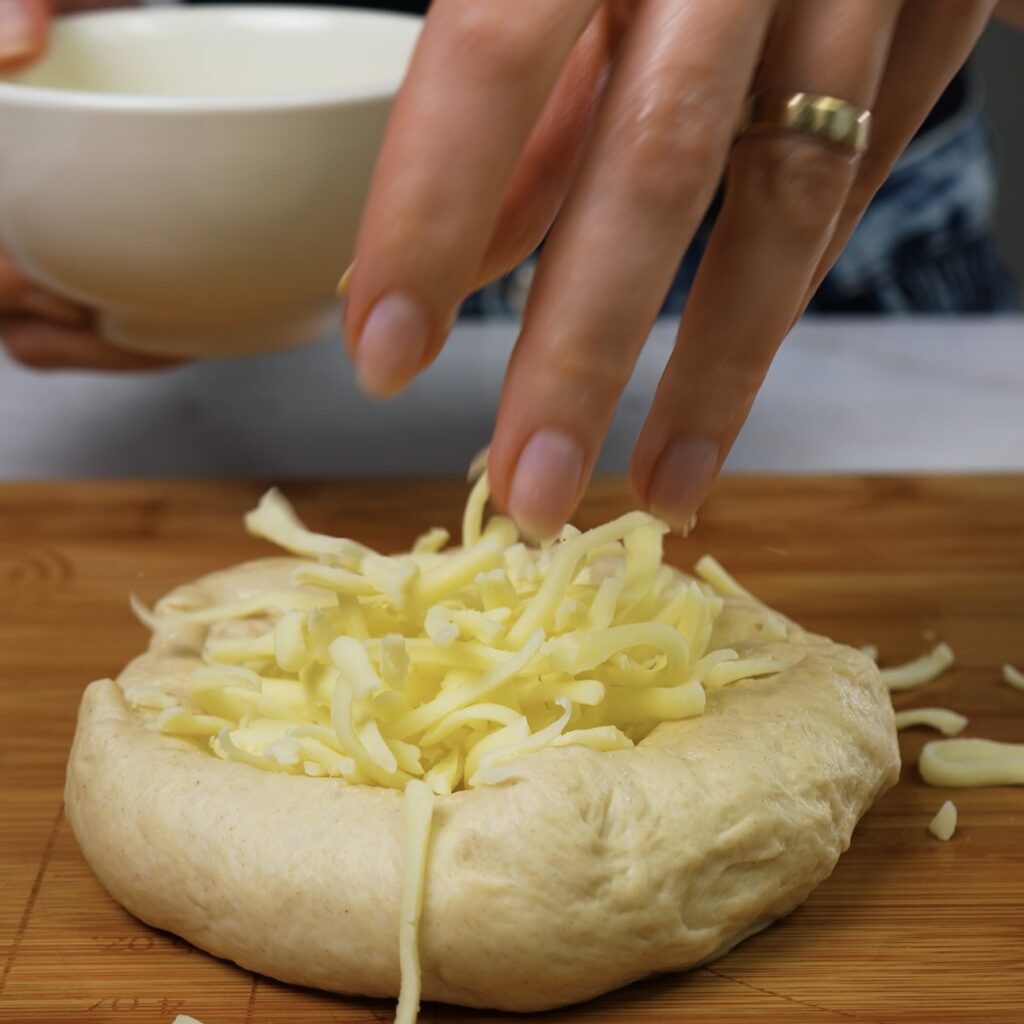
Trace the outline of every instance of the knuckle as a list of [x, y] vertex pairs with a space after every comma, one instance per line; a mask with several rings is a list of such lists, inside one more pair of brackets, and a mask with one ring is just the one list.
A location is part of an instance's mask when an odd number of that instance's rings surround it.
[[612, 16], [617, 26], [621, 29], [625, 29], [632, 21], [640, 5], [641, 0], [611, 0], [609, 5]]
[[602, 414], [613, 406], [628, 380], [629, 368], [622, 353], [614, 350], [593, 350], [576, 345], [549, 353], [545, 375], [552, 389], [552, 399], [562, 408], [589, 415]]
[[787, 233], [801, 241], [817, 245], [827, 235], [845, 204], [853, 182], [854, 164], [848, 154], [814, 140], [790, 137], [760, 140], [755, 152], [748, 151], [739, 180], [730, 183], [732, 188], [739, 184], [749, 207], [761, 209], [776, 222], [784, 225]]
[[939, 9], [942, 15], [958, 21], [967, 20], [974, 21], [981, 17], [985, 17], [991, 12], [992, 4], [989, 0], [945, 0]]
[[639, 200], [658, 208], [675, 206], [685, 197], [709, 193], [714, 188], [725, 153], [725, 137], [711, 111], [716, 107], [702, 87], [695, 86], [672, 97], [661, 96], [638, 102], [622, 121], [617, 132], [624, 171], [623, 180]]
[[[735, 358], [720, 362], [708, 375], [713, 384], [714, 393], [742, 397], [755, 395], [763, 382], [770, 362], [770, 357], [761, 357], [754, 353], [750, 353], [744, 358]], [[736, 416], [736, 407], [743, 404], [739, 401], [723, 405], [723, 412], [729, 413], [731, 419]]]
[[542, 51], [543, 35], [531, 19], [507, 16], [501, 5], [479, 3], [473, 0], [458, 6], [452, 14], [448, 31], [452, 52], [472, 61], [488, 77], [502, 79], [516, 79], [528, 74], [536, 66], [539, 55]]

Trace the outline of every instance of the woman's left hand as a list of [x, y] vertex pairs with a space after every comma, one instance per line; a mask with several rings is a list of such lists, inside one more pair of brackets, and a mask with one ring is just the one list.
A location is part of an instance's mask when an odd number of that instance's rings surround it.
[[129, 371], [165, 369], [179, 364], [180, 360], [149, 357], [120, 349], [108, 342], [98, 331], [95, 312], [69, 302], [31, 281], [0, 251], [0, 344], [14, 360], [27, 367], [43, 370], [61, 370], [82, 369], [104, 371]]
[[[121, 371], [160, 369], [178, 364], [177, 360], [154, 359], [124, 351], [109, 343], [97, 330], [95, 312], [70, 302], [29, 279], [6, 254], [0, 251], [0, 344], [16, 362], [35, 369], [83, 369]], [[53, 13], [70, 13], [105, 7], [129, 6], [128, 0], [0, 0], [0, 74], [16, 70], [42, 56], [46, 48]], [[17, 139], [9, 139], [4, 145], [17, 146]]]
[[[589, 478], [615, 407], [677, 268], [725, 172], [727, 196], [682, 320], [677, 342], [634, 453], [631, 479], [640, 502], [676, 525], [686, 524], [704, 498], [750, 409], [776, 350], [844, 245], [876, 190], [976, 41], [997, 5], [993, 0], [526, 0], [514, 6], [470, 0], [435, 0], [390, 122], [363, 221], [349, 293], [347, 333], [364, 386], [380, 395], [393, 394], [430, 363], [442, 346], [461, 301], [475, 286], [506, 272], [548, 236], [504, 388], [489, 464], [495, 499], [532, 533], [549, 534], [571, 515]], [[806, 135], [736, 136], [752, 89], [827, 95], [873, 111], [872, 143], [862, 159]]]

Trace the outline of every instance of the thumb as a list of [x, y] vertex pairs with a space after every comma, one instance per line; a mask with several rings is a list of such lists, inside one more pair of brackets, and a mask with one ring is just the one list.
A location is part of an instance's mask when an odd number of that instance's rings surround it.
[[50, 19], [49, 6], [46, 0], [0, 0], [0, 72], [12, 70], [40, 56], [46, 44]]

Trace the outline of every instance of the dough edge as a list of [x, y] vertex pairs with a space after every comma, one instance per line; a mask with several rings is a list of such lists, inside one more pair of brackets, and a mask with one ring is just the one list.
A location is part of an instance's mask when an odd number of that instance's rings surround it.
[[[660, 727], [635, 750], [601, 754], [582, 748], [560, 748], [526, 759], [514, 781], [437, 800], [420, 937], [424, 999], [511, 1011], [541, 1010], [585, 1000], [647, 976], [706, 963], [798, 906], [832, 870], [861, 816], [898, 778], [899, 758], [891, 703], [874, 664], [859, 652], [792, 626], [787, 643], [762, 639], [772, 610], [730, 597], [716, 629], [714, 646], [736, 646], [742, 655], [802, 657], [777, 678], [737, 683], [710, 694], [706, 716]], [[86, 859], [110, 894], [135, 916], [218, 956], [279, 980], [353, 995], [395, 997], [399, 984], [397, 933], [401, 865], [401, 794], [329, 780], [270, 774], [217, 759], [145, 728], [115, 683], [99, 680], [83, 696], [66, 783], [66, 813]], [[164, 605], [222, 600], [277, 581], [294, 563], [274, 558], [214, 574], [169, 594]], [[179, 639], [160, 636], [118, 677], [121, 685], [183, 672], [190, 662], [170, 654]]]

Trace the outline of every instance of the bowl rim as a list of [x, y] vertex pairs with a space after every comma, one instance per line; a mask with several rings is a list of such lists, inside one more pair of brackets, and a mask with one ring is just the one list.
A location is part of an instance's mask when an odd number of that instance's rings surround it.
[[[236, 112], [269, 112], [331, 107], [343, 103], [392, 100], [400, 84], [400, 78], [391, 85], [361, 86], [356, 84], [342, 88], [304, 91], [280, 95], [204, 96], [142, 95], [28, 85], [0, 78], [0, 106], [60, 110], [85, 110], [99, 112], [142, 112], [156, 114], [216, 114]], [[352, 19], [399, 23], [408, 28], [415, 26], [414, 41], [424, 19], [414, 14], [365, 8], [339, 8], [313, 4], [226, 4], [216, 3], [195, 7], [159, 6], [87, 11], [59, 16], [60, 23], [103, 20], [121, 21], [125, 20], [168, 21], [183, 17], [198, 20], [226, 15], [267, 19], [284, 14], [291, 16], [313, 15], [341, 22]]]

